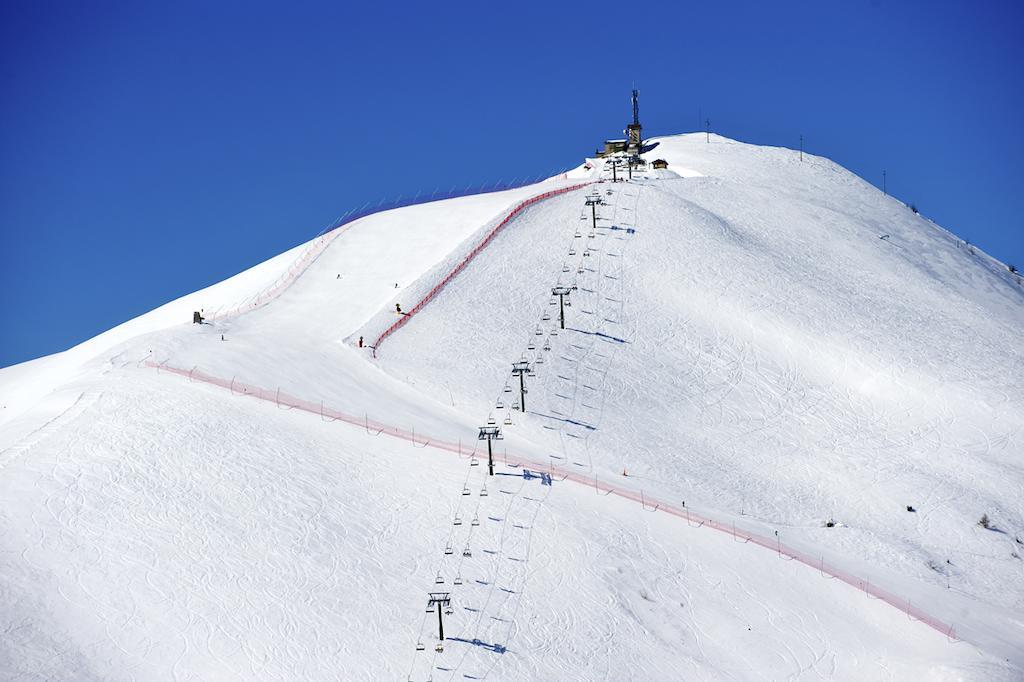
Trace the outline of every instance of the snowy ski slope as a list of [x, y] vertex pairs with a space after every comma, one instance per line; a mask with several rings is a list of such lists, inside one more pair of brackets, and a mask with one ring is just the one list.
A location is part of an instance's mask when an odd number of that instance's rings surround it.
[[[360, 219], [323, 243], [301, 246], [228, 281], [169, 304], [70, 351], [0, 371], [0, 679], [670, 680], [681, 679], [1022, 679], [1024, 658], [1024, 471], [1019, 457], [1024, 414], [1024, 291], [1004, 267], [826, 159], [700, 135], [665, 137], [646, 157], [667, 159], [670, 171], [638, 172], [633, 182], [612, 184], [602, 159], [536, 186], [403, 208]], [[465, 260], [460, 270], [375, 350], [361, 348], [420, 301]], [[503, 430], [492, 477], [476, 430], [490, 419]], [[428, 591], [451, 595], [439, 643], [436, 612], [426, 613]], [[563, 331], [550, 292], [555, 285], [574, 287]], [[510, 363], [531, 361], [524, 415]], [[232, 311], [206, 325], [188, 324], [199, 307]], [[593, 191], [601, 197], [596, 230], [583, 200]], [[503, 222], [524, 200], [591, 182], [531, 204]]]

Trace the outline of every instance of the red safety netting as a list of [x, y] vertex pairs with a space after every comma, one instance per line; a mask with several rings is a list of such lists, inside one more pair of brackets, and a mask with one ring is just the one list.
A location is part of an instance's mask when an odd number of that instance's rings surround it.
[[[567, 480], [593, 488], [598, 492], [639, 502], [646, 511], [661, 511], [686, 520], [692, 526], [709, 528], [731, 535], [737, 542], [750, 543], [775, 551], [783, 558], [795, 560], [819, 571], [826, 576], [840, 580], [896, 608], [907, 615], [946, 635], [952, 641], [959, 641], [953, 627], [894, 593], [825, 561], [821, 556], [814, 556], [783, 544], [779, 538], [759, 534], [739, 527], [733, 522], [722, 521], [694, 511], [682, 505], [677, 506], [647, 495], [642, 490], [610, 485], [593, 476], [587, 476], [555, 466], [551, 463], [544, 464], [518, 455], [505, 455], [517, 465], [550, 474], [554, 480]], [[233, 395], [249, 396], [273, 403], [283, 409], [295, 409], [317, 415], [327, 421], [340, 421], [363, 428], [374, 435], [383, 434], [409, 441], [420, 447], [429, 447], [469, 457], [473, 452], [464, 448], [461, 442], [456, 443], [398, 427], [363, 416], [352, 415], [319, 403], [292, 396], [277, 389], [266, 389], [231, 378], [226, 379], [206, 373], [196, 367], [187, 370], [146, 359], [145, 365], [196, 381], [229, 389]]]
[[497, 223], [477, 245], [422, 298], [407, 313], [403, 313], [401, 317], [381, 334], [372, 345], [374, 357], [385, 339], [404, 325], [410, 318], [416, 314], [428, 303], [484, 249], [500, 231], [520, 213], [529, 206], [545, 199], [579, 189], [593, 183], [590, 181], [554, 190], [526, 199], [518, 204]]

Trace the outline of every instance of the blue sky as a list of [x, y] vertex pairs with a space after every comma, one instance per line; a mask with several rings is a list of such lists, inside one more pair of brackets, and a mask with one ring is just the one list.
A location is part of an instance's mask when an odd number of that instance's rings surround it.
[[[630, 115], [628, 93], [634, 81], [641, 90], [641, 118], [647, 135], [695, 130], [702, 111], [716, 132], [748, 142], [796, 147], [802, 133], [807, 151], [826, 155], [878, 185], [885, 168], [891, 193], [918, 206], [924, 214], [1002, 260], [1024, 267], [1024, 115], [1024, 13], [1015, 2], [817, 1], [811, 2], [597, 3], [360, 3], [159, 2], [2, 2], [0, 13], [0, 367], [62, 350], [183, 294], [209, 285], [305, 240], [340, 214], [369, 200], [551, 171], [578, 163], [603, 137], [617, 135]], [[385, 160], [387, 170], [371, 171], [361, 160]]]

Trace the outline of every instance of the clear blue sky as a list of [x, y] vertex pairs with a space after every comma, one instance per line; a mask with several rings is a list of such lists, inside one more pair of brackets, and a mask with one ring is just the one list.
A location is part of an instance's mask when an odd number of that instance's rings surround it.
[[[647, 135], [695, 130], [703, 111], [716, 131], [743, 141], [796, 147], [801, 133], [807, 150], [826, 155], [878, 185], [886, 169], [890, 193], [919, 206], [923, 213], [1004, 261], [1024, 267], [1024, 13], [1017, 2], [893, 2], [889, 0], [818, 0], [806, 2], [524, 3], [415, 3], [101, 2], [2, 2], [0, 23], [0, 367], [61, 350], [181, 295], [209, 285], [307, 239], [341, 213], [363, 202], [445, 186], [539, 173], [576, 164], [605, 137], [619, 134], [629, 115], [628, 92], [634, 80], [641, 91], [641, 118]], [[366, 159], [386, 161], [387, 171], [371, 172]]]

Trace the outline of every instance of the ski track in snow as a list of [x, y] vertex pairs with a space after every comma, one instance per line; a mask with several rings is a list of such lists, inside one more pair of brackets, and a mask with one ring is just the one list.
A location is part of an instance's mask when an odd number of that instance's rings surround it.
[[[520, 192], [419, 207], [359, 222], [323, 245], [269, 304], [210, 326], [183, 326], [123, 343], [87, 367], [97, 378], [78, 380], [73, 405], [0, 454], [0, 498], [19, 501], [0, 508], [0, 676], [13, 679], [799, 679], [1018, 678], [1021, 634], [1013, 613], [1024, 597], [1013, 537], [1020, 525], [1012, 451], [1020, 441], [1020, 300], [991, 267], [963, 270], [961, 244], [820, 158], [797, 167], [779, 151], [682, 137], [658, 151], [701, 170], [705, 176], [595, 185], [603, 200], [595, 230], [580, 192], [549, 199], [524, 211], [392, 339], [375, 365], [350, 345], [384, 321], [397, 299], [426, 290]], [[491, 478], [484, 451], [463, 445], [488, 415], [505, 431]], [[429, 590], [452, 594], [442, 651], [436, 651], [436, 613], [424, 613]], [[517, 359], [531, 360], [526, 414], [516, 410], [518, 381], [508, 370]], [[554, 284], [574, 287], [564, 332], [549, 292]], [[962, 643], [924, 627], [908, 615], [951, 622]], [[1002, 532], [979, 530], [973, 505], [985, 505]], [[410, 245], [383, 261], [367, 257], [393, 242]], [[829, 231], [829, 249], [821, 248], [810, 228]], [[927, 323], [946, 331], [933, 339], [920, 333]], [[907, 502], [918, 505], [915, 514], [887, 512]], [[819, 524], [832, 514], [840, 524], [827, 532]], [[936, 308], [937, 295], [958, 307]]]

